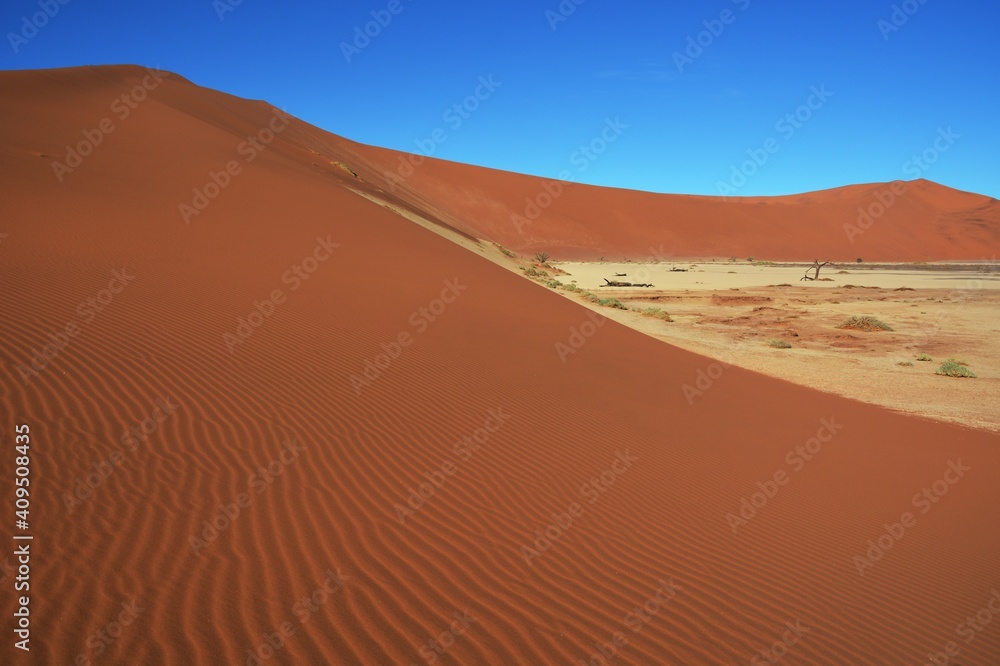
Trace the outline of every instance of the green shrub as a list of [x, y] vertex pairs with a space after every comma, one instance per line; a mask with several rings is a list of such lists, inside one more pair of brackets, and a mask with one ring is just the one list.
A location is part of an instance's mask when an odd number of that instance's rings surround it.
[[908, 361], [901, 361], [897, 363], [897, 365], [907, 367], [913, 367], [915, 363]]
[[606, 307], [610, 307], [623, 310], [629, 309], [617, 299], [608, 297], [610, 298], [599, 298], [596, 302], [600, 305]]
[[888, 331], [894, 330], [890, 326], [878, 319], [872, 316], [852, 316], [843, 322], [838, 328], [845, 329], [853, 329], [868, 332], [872, 332], [881, 330]]
[[976, 378], [977, 376], [962, 362], [952, 359], [948, 359], [936, 370], [936, 374], [952, 377], [967, 378]]
[[926, 362], [933, 361], [932, 357], [926, 354], [921, 354], [916, 357], [917, 362], [918, 361], [922, 361]]
[[789, 349], [793, 346], [788, 342], [784, 340], [778, 339], [771, 339], [767, 341], [768, 346], [779, 349]]
[[657, 318], [667, 322], [673, 322], [673, 320], [668, 313], [660, 308], [654, 307], [644, 308], [638, 311], [644, 316]]

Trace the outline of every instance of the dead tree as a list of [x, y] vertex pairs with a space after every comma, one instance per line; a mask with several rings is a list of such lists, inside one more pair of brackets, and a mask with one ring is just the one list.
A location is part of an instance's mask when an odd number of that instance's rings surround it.
[[[817, 260], [815, 260], [813, 265], [806, 269], [805, 275], [799, 281], [811, 281], [818, 280], [819, 273], [821, 268], [831, 263], [832, 262], [826, 261], [821, 263]], [[815, 270], [815, 274], [811, 277], [809, 275], [810, 270]]]
[[599, 285], [602, 287], [653, 287], [653, 284], [643, 283], [635, 283], [619, 281], [611, 281], [606, 278], [604, 278], [606, 285]]

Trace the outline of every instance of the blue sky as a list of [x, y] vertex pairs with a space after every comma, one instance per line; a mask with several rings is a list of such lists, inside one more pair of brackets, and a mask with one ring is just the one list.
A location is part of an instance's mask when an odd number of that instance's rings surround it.
[[[856, 183], [920, 177], [1000, 198], [1000, 38], [1000, 3], [990, 0], [935, 0], [766, 3], [761, 0], [710, 0], [664, 4], [631, 0], [460, 2], [453, 0], [363, 0], [353, 3], [180, 0], [170, 3], [7, 0], [0, 14], [6, 44], [0, 47], [0, 69], [24, 69], [133, 62], [178, 72], [196, 83], [244, 97], [264, 99], [324, 129], [361, 142], [502, 169], [594, 184], [672, 193], [748, 195], [787, 194]], [[53, 15], [35, 34], [23, 22], [47, 6]], [[601, 138], [609, 120], [620, 128], [612, 143]], [[582, 160], [581, 145], [593, 150]]]

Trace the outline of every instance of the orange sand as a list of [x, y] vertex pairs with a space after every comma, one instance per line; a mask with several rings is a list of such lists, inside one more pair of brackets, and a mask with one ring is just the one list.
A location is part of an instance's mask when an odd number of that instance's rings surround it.
[[[916, 419], [733, 368], [673, 347], [612, 322], [589, 326], [588, 311], [349, 191], [385, 189], [374, 177], [395, 155], [348, 142], [293, 119], [249, 164], [238, 147], [276, 117], [271, 106], [209, 91], [170, 74], [123, 120], [110, 105], [147, 75], [136, 67], [0, 73], [0, 207], [4, 210], [0, 262], [4, 433], [3, 494], [13, 495], [13, 424], [28, 423], [32, 436], [31, 663], [117, 663], [250, 664], [269, 634], [279, 646], [270, 663], [355, 663], [576, 664], [621, 633], [617, 664], [744, 664], [799, 622], [808, 632], [790, 648], [784, 664], [919, 664], [949, 641], [961, 641], [960, 664], [991, 664], [1000, 661], [1000, 627], [991, 625], [966, 644], [955, 626], [985, 606], [1000, 583], [1000, 528], [991, 510], [1000, 502], [1000, 441], [995, 435]], [[535, 179], [430, 161], [389, 201], [521, 250], [538, 246], [565, 256], [631, 253], [662, 242], [673, 253], [787, 255], [859, 254], [871, 259], [975, 257], [997, 238], [995, 203], [921, 183], [855, 247], [845, 245], [840, 219], [877, 186], [788, 198], [762, 205], [573, 187], [523, 241], [509, 229], [510, 210], [539, 184]], [[51, 165], [106, 116], [116, 128], [59, 184]], [[203, 211], [185, 224], [179, 208], [233, 159], [241, 169]], [[906, 511], [916, 522], [861, 576], [855, 562]], [[945, 477], [951, 460], [972, 468], [924, 513], [912, 497]], [[64, 348], [25, 381], [19, 369], [71, 322], [78, 327]], [[776, 492], [734, 536], [728, 520], [762, 485]], [[842, 428], [807, 462], [796, 453], [831, 422]], [[83, 501], [66, 500], [95, 467], [113, 469]], [[429, 478], [441, 485], [409, 516], [398, 508]], [[101, 635], [134, 599], [137, 616], [109, 643]], [[230, 351], [226, 347], [255, 310], [269, 315]], [[7, 631], [0, 662], [27, 664]], [[350, 380], [380, 359], [377, 379], [356, 391]], [[691, 401], [685, 393], [703, 374], [718, 377]], [[1, 604], [9, 628], [15, 604], [8, 579]], [[124, 268], [129, 283], [112, 283], [112, 271]], [[629, 615], [646, 601], [655, 614]], [[449, 646], [444, 657], [434, 652], [434, 638]], [[988, 222], [972, 223], [974, 204]], [[782, 471], [786, 485], [767, 485]]]

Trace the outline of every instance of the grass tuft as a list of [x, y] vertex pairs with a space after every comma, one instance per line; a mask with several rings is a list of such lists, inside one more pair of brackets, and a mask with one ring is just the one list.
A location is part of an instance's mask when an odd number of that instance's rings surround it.
[[660, 308], [654, 307], [644, 308], [638, 311], [642, 314], [641, 315], [660, 319], [667, 322], [673, 322], [673, 320], [668, 313]]
[[598, 298], [597, 304], [606, 307], [611, 307], [616, 309], [627, 310], [629, 309], [622, 303], [617, 298]]
[[948, 359], [937, 369], [935, 374], [952, 377], [963, 378], [975, 378], [977, 377], [963, 362], [952, 359]]

